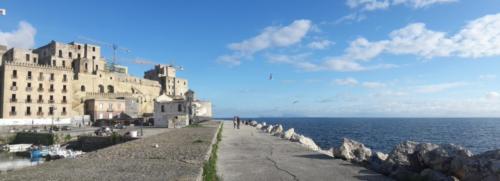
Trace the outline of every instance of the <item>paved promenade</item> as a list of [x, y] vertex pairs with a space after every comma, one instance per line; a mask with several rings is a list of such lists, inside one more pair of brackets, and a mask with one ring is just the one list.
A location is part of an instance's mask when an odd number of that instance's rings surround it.
[[[163, 180], [185, 180], [189, 181], [199, 179], [201, 175], [204, 161], [219, 124], [218, 122], [206, 122], [200, 127], [190, 128], [172, 129], [165, 131], [158, 128], [158, 134], [150, 136], [146, 138], [132, 141], [88, 153], [76, 159], [66, 159], [58, 160], [42, 164], [38, 166], [30, 167], [2, 174], [0, 174], [0, 180], [105, 180]], [[152, 146], [158, 144], [158, 149]]]
[[338, 159], [334, 159], [328, 156], [311, 151], [297, 144], [262, 132], [251, 126], [242, 126], [240, 130], [233, 129], [232, 122], [225, 122], [222, 133], [222, 140], [220, 143], [218, 161], [217, 163], [218, 173], [224, 181], [232, 181], [239, 180], [243, 181], [258, 180], [316, 180], [330, 180], [391, 180], [383, 176], [361, 167], [353, 165], [348, 162]]

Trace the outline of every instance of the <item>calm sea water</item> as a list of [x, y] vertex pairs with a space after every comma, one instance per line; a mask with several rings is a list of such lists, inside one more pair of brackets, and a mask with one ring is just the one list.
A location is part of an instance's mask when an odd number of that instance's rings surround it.
[[438, 144], [445, 143], [452, 143], [464, 146], [476, 154], [489, 150], [500, 149], [500, 118], [251, 118], [260, 122], [264, 121], [273, 124], [282, 124], [286, 130], [293, 127], [296, 132], [312, 138], [318, 145], [324, 149], [334, 147], [338, 147], [341, 143], [342, 137], [350, 138], [361, 142], [375, 150], [386, 152], [390, 152], [395, 145], [404, 141], [409, 140], [420, 142], [429, 142]]

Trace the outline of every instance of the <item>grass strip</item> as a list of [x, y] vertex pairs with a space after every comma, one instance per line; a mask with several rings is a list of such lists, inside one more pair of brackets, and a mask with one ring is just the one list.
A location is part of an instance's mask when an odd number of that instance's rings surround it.
[[221, 140], [222, 136], [222, 132], [223, 124], [220, 125], [219, 131], [217, 135], [217, 141], [212, 146], [211, 154], [209, 159], [208, 161], [204, 163], [203, 172], [203, 180], [206, 181], [217, 181], [221, 180], [217, 175], [216, 167], [217, 157], [218, 147], [219, 143]]

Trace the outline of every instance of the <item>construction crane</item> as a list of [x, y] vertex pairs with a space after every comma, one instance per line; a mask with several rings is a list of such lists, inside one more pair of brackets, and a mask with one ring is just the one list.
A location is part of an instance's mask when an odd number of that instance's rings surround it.
[[130, 49], [123, 47], [116, 45], [118, 44], [113, 43], [109, 43], [105, 42], [82, 36], [78, 36], [78, 39], [88, 42], [96, 44], [103, 46], [106, 46], [111, 48], [113, 52], [113, 55], [109, 70], [114, 71], [115, 71], [115, 67], [117, 59], [117, 51], [123, 51], [126, 53], [130, 53]]

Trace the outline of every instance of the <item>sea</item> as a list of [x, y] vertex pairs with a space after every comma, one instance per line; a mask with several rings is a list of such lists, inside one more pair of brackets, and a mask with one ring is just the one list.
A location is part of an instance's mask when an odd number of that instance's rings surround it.
[[280, 118], [276, 117], [274, 118], [241, 118], [256, 120], [259, 122], [266, 122], [269, 124], [282, 124], [285, 130], [292, 127], [297, 132], [311, 138], [323, 149], [328, 149], [332, 147], [339, 147], [343, 138], [349, 138], [358, 141], [375, 150], [388, 153], [398, 144], [407, 140], [419, 142], [428, 142], [438, 144], [442, 144], [451, 143], [463, 146], [471, 151], [475, 154], [478, 154], [489, 150], [500, 149], [500, 118]]

